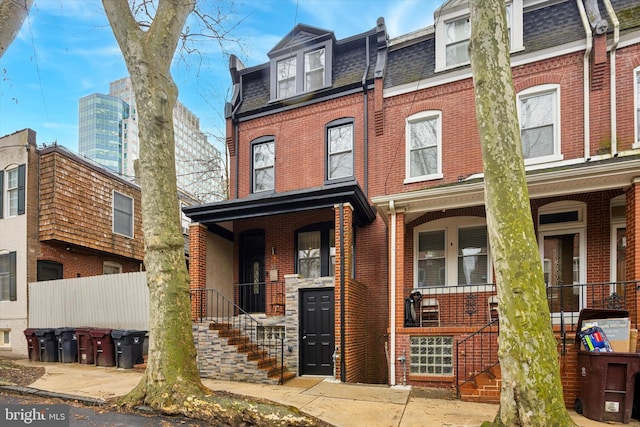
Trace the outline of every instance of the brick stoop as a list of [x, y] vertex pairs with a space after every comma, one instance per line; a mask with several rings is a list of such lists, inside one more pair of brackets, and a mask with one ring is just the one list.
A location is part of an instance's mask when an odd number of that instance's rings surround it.
[[460, 398], [462, 401], [486, 403], [499, 403], [501, 384], [502, 383], [500, 365], [495, 365], [487, 371], [480, 374], [470, 381], [460, 386]]

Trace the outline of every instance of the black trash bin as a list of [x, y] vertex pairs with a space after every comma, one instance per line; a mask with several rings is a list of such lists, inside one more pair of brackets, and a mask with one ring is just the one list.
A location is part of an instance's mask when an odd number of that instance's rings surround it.
[[39, 348], [39, 353], [40, 361], [45, 362], [58, 362], [58, 354], [57, 341], [55, 333], [55, 329], [51, 328], [39, 328], [35, 330], [35, 334], [38, 340]]
[[107, 328], [95, 328], [89, 332], [91, 336], [92, 340], [94, 364], [97, 366], [103, 366], [107, 367], [115, 365], [113, 340], [111, 336], [112, 330]]
[[143, 362], [143, 347], [145, 336], [147, 331], [133, 330], [113, 330], [111, 334], [113, 338], [115, 347], [116, 366], [121, 368], [130, 369], [136, 364]]
[[29, 361], [40, 361], [40, 357], [39, 353], [40, 353], [39, 341], [36, 335], [36, 328], [28, 328], [24, 330], [24, 334], [27, 341], [28, 347], [28, 355]]
[[93, 341], [90, 332], [95, 328], [87, 327], [80, 327], [76, 328], [77, 346], [77, 359], [78, 363], [83, 364], [94, 364]]
[[59, 328], [55, 330], [58, 346], [58, 361], [62, 363], [69, 363], [77, 361], [77, 340], [75, 328], [65, 327], [67, 328]]
[[583, 322], [594, 319], [607, 319], [628, 318], [628, 310], [610, 309], [583, 309], [580, 313], [577, 327], [576, 340], [576, 348], [578, 348], [578, 375], [580, 383], [579, 395], [575, 403], [575, 411], [590, 419], [602, 422], [612, 421], [625, 423], [629, 423], [633, 408], [636, 378], [640, 368], [640, 353], [628, 352], [594, 352], [585, 350], [580, 347], [581, 341], [579, 334]]

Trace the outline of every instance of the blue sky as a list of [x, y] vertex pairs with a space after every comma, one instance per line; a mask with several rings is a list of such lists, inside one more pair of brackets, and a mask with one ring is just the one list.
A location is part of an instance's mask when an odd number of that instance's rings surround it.
[[[38, 144], [55, 142], [77, 152], [78, 101], [81, 97], [94, 93], [109, 93], [109, 82], [128, 76], [125, 64], [110, 28], [100, 0], [35, 0], [32, 10], [17, 38], [0, 60], [0, 137], [28, 127], [36, 131]], [[433, 24], [433, 10], [442, 4], [442, 0], [236, 0], [233, 22], [240, 22], [231, 35], [242, 41], [243, 50], [232, 50], [248, 67], [267, 62], [267, 54], [298, 22], [333, 31], [339, 40], [375, 28], [377, 17], [384, 16], [390, 38], [392, 38]], [[201, 61], [192, 56], [183, 61], [174, 60], [172, 73], [179, 89], [179, 100], [200, 118], [201, 129], [211, 134], [210, 141], [220, 148], [215, 136], [223, 137], [224, 121], [224, 102], [230, 98], [231, 81], [228, 70], [228, 58], [223, 55], [215, 42], [204, 47]]]

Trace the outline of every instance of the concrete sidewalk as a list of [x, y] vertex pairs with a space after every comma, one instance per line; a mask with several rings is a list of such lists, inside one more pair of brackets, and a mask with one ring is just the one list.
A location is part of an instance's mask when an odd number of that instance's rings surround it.
[[[293, 378], [282, 386], [203, 379], [203, 383], [213, 390], [221, 390], [246, 396], [257, 397], [296, 407], [308, 414], [326, 421], [336, 426], [407, 427], [422, 425], [449, 427], [478, 427], [484, 421], [494, 420], [498, 405], [473, 403], [454, 400], [419, 397], [420, 393], [412, 393], [409, 387], [392, 387], [377, 385], [346, 384], [319, 377], [304, 377]], [[46, 374], [29, 386], [43, 391], [94, 399], [105, 399], [126, 394], [139, 382], [141, 375], [139, 371], [89, 365], [33, 362], [26, 360], [19, 360], [15, 362], [28, 366], [43, 366]], [[630, 424], [595, 422], [571, 411], [572, 417], [579, 426], [592, 427], [617, 425], [640, 426], [640, 421], [632, 419]]]

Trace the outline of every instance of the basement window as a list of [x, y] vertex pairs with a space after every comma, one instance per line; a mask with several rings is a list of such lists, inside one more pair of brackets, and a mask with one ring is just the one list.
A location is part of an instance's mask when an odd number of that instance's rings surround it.
[[410, 339], [410, 357], [409, 361], [411, 374], [449, 376], [453, 375], [453, 336], [412, 336]]
[[285, 339], [285, 326], [258, 326], [256, 331], [257, 335], [258, 342], [269, 341], [279, 341]]

